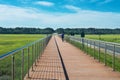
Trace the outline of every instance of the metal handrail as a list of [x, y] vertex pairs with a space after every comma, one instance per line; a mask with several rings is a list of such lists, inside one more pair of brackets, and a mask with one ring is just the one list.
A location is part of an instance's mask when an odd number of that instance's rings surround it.
[[[111, 42], [99, 40], [92, 39], [86, 38], [83, 39], [95, 41], [100, 42], [98, 41], [109, 44], [114, 45], [120, 46], [120, 44], [118, 43]], [[81, 39], [81, 37], [75, 37], [71, 36], [69, 37]]]
[[16, 49], [14, 50], [4, 54], [0, 56], [0, 60], [4, 59], [4, 58], [13, 54], [19, 51], [32, 45], [39, 41], [41, 41], [45, 38], [42, 38], [42, 39], [35, 41], [24, 46]]
[[[93, 53], [90, 54], [95, 58], [93, 59], [96, 59], [96, 55], [100, 63], [100, 58], [102, 57], [100, 57], [103, 52], [103, 56], [105, 65], [107, 65], [107, 55], [112, 57], [113, 58], [108, 61], [112, 62], [112, 64], [108, 64], [112, 66], [114, 72], [116, 70], [116, 66], [118, 67], [120, 66], [116, 65], [116, 58], [117, 60], [119, 58], [120, 52], [120, 44], [118, 43], [113, 43], [105, 41], [97, 40], [83, 38], [79, 38], [71, 36], [66, 36], [68, 37], [68, 41], [73, 41], [82, 43], [81, 44], [81, 49], [82, 49], [88, 54], [89, 53], [89, 49], [93, 50]], [[86, 47], [84, 47], [85, 44]], [[95, 53], [96, 52], [98, 53]]]
[[[1, 57], [0, 55], [0, 61], [3, 61], [3, 59], [7, 59], [8, 56], [8, 59], [10, 55], [11, 59], [10, 59], [12, 63], [5, 63], [1, 65], [7, 64], [12, 64], [10, 65], [9, 66], [9, 67], [8, 66], [4, 67], [4, 68], [8, 70], [8, 69], [11, 71], [9, 71], [10, 75], [8, 75], [10, 78], [10, 80], [16, 80], [15, 75], [16, 77], [16, 75], [15, 71], [17, 70], [14, 70], [18, 68], [22, 70], [20, 72], [21, 72], [19, 76], [21, 76], [21, 78], [22, 79], [18, 78], [19, 80], [24, 80], [24, 79], [26, 72], [24, 72], [25, 67], [26, 69], [28, 74], [27, 75], [28, 79], [30, 77], [29, 72], [30, 67], [32, 66], [32, 70], [33, 70], [33, 66], [36, 65], [37, 62], [41, 55], [41, 52], [42, 54], [49, 41], [51, 37], [51, 35], [50, 35], [46, 37], [33, 42], [22, 47], [16, 49], [12, 51], [2, 55]], [[18, 59], [15, 57], [17, 57], [16, 54], [19, 54], [19, 51], [21, 55], [20, 57], [21, 61], [19, 66], [15, 68], [15, 66], [16, 66], [15, 62], [17, 61], [14, 59]], [[7, 74], [1, 74], [3, 75], [1, 76], [0, 74], [0, 80], [1, 78], [2, 76], [5, 75]], [[25, 63], [25, 62], [24, 58], [25, 60], [27, 57], [27, 63]], [[3, 66], [2, 68], [0, 65], [0, 70], [2, 70]], [[11, 66], [11, 69], [9, 69], [10, 66]], [[28, 52], [25, 52], [26, 50]], [[31, 60], [29, 59], [32, 58]], [[25, 54], [23, 53], [27, 53]], [[26, 57], [24, 56], [26, 55]], [[17, 72], [19, 73], [19, 71]], [[33, 52], [30, 52], [31, 51]], [[25, 66], [26, 65], [28, 66]]]

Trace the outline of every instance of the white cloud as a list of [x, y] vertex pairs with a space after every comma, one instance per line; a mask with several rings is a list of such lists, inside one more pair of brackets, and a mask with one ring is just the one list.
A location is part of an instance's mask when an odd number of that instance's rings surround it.
[[80, 10], [76, 13], [48, 13], [47, 11], [47, 13], [43, 11], [38, 11], [32, 8], [24, 8], [12, 6], [6, 5], [0, 5], [0, 26], [6, 27], [6, 26], [10, 27], [9, 26], [13, 27], [20, 26], [24, 26], [35, 27], [33, 26], [39, 27], [37, 26], [44, 27], [50, 27], [54, 28], [61, 27], [67, 28], [65, 27], [84, 27], [85, 29], [85, 25], [87, 27], [94, 27], [98, 26], [106, 28], [114, 28], [114, 26], [120, 26], [120, 15], [119, 13], [105, 12], [101, 12], [86, 10]]
[[77, 12], [81, 10], [80, 8], [72, 5], [65, 5], [64, 7], [70, 10], [77, 11]]
[[54, 3], [46, 1], [39, 1], [37, 2], [34, 3], [40, 5], [45, 6], [54, 6]]
[[106, 4], [112, 2], [114, 0], [105, 0], [101, 2], [98, 3], [101, 4]]
[[80, 2], [87, 2], [100, 4], [106, 4], [112, 2], [114, 0], [88, 0], [90, 1], [86, 0], [80, 0]]

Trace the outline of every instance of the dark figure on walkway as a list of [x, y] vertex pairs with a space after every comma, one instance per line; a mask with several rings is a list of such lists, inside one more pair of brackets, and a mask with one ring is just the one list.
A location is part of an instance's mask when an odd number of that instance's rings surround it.
[[62, 40], [63, 42], [64, 40], [64, 34], [63, 32], [61, 36]]

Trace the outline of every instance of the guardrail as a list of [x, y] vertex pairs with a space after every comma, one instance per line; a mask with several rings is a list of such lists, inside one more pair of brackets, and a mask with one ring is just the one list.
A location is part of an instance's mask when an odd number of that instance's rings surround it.
[[1, 56], [0, 57], [0, 80], [24, 80], [25, 75], [27, 74], [28, 78], [29, 76], [30, 78], [29, 69], [35, 70], [33, 68], [34, 64], [35, 66], [37, 62], [43, 52], [49, 41], [51, 37], [52, 36], [48, 36], [45, 38], [43, 38], [32, 43], [25, 46], [12, 51], [5, 54]]
[[[120, 61], [119, 63], [120, 59], [120, 44], [119, 43], [115, 43], [103, 41], [90, 39], [82, 38], [79, 37], [78, 39], [78, 37], [70, 36], [69, 37], [67, 36], [69, 38], [70, 42], [71, 40], [74, 41], [81, 43], [82, 47], [82, 49], [83, 47], [85, 52], [86, 50], [86, 53], [92, 52], [92, 54], [91, 55], [95, 58], [93, 59], [97, 58], [100, 63], [100, 60], [105, 63], [106, 66], [108, 62], [109, 64], [107, 65], [109, 65], [113, 68], [114, 72], [117, 68], [120, 68], [120, 66], [118, 66], [118, 63], [120, 65]], [[102, 59], [104, 60], [101, 60]]]

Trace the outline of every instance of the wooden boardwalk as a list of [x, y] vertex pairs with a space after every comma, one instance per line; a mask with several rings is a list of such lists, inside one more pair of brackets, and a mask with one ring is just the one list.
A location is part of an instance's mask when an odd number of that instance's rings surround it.
[[[95, 60], [94, 59], [77, 48], [66, 42], [62, 42], [60, 38], [56, 36], [55, 37], [59, 47], [60, 52], [62, 57], [68, 74], [69, 80], [120, 80], [120, 73], [112, 71], [112, 69], [107, 67]], [[52, 37], [42, 56], [37, 64], [37, 66], [34, 66], [34, 71], [30, 71], [30, 78], [25, 77], [25, 80], [66, 80], [65, 77], [63, 69], [58, 53], [55, 42], [53, 37]]]
[[45, 50], [41, 57], [37, 63], [37, 66], [32, 67], [34, 68], [34, 71], [30, 70], [30, 79], [29, 77], [28, 79], [26, 74], [25, 80], [65, 80], [64, 72], [62, 66], [60, 58], [58, 52], [55, 42], [54, 37], [52, 37]]

